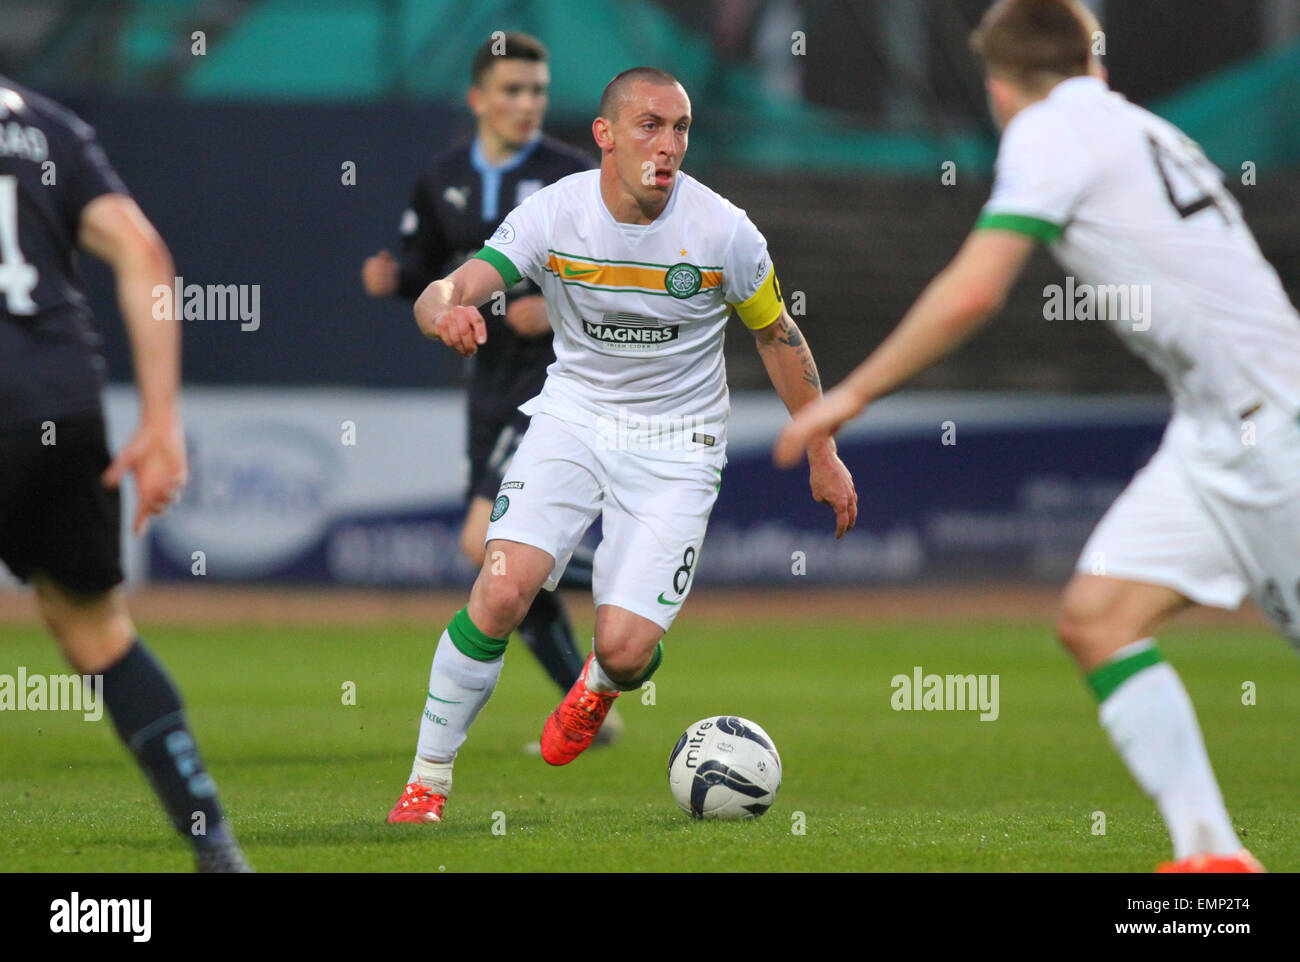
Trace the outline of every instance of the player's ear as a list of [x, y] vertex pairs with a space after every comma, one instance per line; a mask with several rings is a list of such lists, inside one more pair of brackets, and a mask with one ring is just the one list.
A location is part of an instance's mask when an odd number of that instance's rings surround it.
[[609, 122], [606, 118], [598, 116], [593, 122], [592, 129], [593, 137], [597, 145], [602, 151], [612, 149], [613, 145], [611, 126]]
[[466, 102], [469, 109], [476, 117], [480, 116], [480, 112], [482, 105], [482, 89], [476, 84], [472, 84], [468, 90], [466, 96]]
[[1016, 111], [1016, 106], [1018, 99], [1014, 85], [1005, 78], [990, 74], [987, 78], [985, 83], [990, 109], [999, 126], [1004, 128]]

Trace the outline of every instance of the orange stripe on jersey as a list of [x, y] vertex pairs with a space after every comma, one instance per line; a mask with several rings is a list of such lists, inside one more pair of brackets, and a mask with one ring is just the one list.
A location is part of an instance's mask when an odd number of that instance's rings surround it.
[[[645, 265], [616, 264], [582, 260], [551, 253], [545, 268], [566, 283], [618, 289], [638, 288], [655, 293], [666, 293], [666, 282], [667, 268]], [[701, 276], [701, 290], [720, 287], [722, 282], [722, 271], [702, 271]]]

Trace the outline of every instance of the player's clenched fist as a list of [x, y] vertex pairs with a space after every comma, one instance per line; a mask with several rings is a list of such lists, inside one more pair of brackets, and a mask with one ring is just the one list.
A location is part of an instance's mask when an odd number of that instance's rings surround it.
[[374, 298], [386, 297], [397, 293], [399, 287], [400, 265], [387, 250], [382, 250], [364, 262], [362, 274], [363, 284], [368, 295]]
[[456, 306], [447, 308], [435, 315], [421, 316], [417, 302], [417, 320], [421, 329], [427, 336], [439, 339], [463, 356], [468, 357], [476, 353], [478, 346], [486, 342], [486, 325], [478, 309], [472, 306]]

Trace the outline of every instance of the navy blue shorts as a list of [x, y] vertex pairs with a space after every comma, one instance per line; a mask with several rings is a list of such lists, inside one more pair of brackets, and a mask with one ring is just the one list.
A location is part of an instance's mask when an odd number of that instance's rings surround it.
[[102, 594], [123, 581], [120, 557], [121, 533], [121, 501], [119, 491], [105, 488], [99, 478], [110, 462], [102, 412], [54, 417], [44, 422], [30, 422], [15, 426], [0, 425], [0, 561], [23, 582], [40, 573], [70, 593], [89, 596]]

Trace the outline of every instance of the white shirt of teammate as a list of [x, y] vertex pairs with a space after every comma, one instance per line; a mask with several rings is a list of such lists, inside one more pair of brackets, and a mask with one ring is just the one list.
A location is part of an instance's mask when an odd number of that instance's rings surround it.
[[1124, 316], [1103, 318], [1130, 348], [1164, 377], [1173, 397], [1177, 422], [1188, 425], [1185, 442], [1215, 460], [1240, 452], [1239, 422], [1244, 413], [1264, 403], [1300, 412], [1300, 321], [1271, 265], [1262, 256], [1233, 199], [1223, 187], [1222, 174], [1180, 130], [1108, 89], [1097, 77], [1078, 77], [1059, 83], [1047, 98], [1019, 112], [1006, 127], [997, 159], [995, 186], [977, 225], [1021, 230], [1048, 243], [1055, 258], [1078, 284], [1093, 285], [1097, 309], [1130, 300]]

